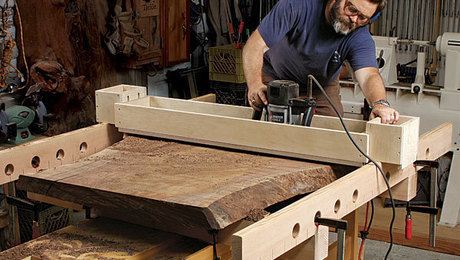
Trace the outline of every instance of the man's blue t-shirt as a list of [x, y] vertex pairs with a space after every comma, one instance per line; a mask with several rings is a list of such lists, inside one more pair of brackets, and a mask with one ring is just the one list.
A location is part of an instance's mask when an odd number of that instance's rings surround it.
[[361, 27], [346, 36], [335, 32], [331, 25], [326, 22], [325, 13], [326, 0], [281, 0], [263, 20], [258, 29], [269, 49], [264, 55], [263, 71], [275, 79], [286, 79], [293, 80], [302, 85], [306, 86], [308, 74], [313, 74], [324, 87], [332, 82], [338, 75], [344, 60], [348, 60], [354, 71], [366, 67], [377, 67], [375, 55], [375, 45], [367, 27]]

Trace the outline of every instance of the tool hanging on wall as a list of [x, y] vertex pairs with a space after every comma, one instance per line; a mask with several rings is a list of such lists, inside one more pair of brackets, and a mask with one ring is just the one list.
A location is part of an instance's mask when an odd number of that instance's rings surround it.
[[[28, 85], [28, 65], [26, 60], [23, 39], [23, 33], [22, 20], [18, 6], [16, 1], [3, 1], [4, 5], [0, 7], [1, 8], [0, 29], [0, 89], [4, 89], [10, 85], [14, 85], [21, 89]], [[16, 21], [18, 22], [20, 35], [21, 48], [21, 52], [25, 68], [27, 72], [25, 76], [17, 67], [18, 63], [17, 59], [19, 51], [17, 47], [16, 39], [17, 29], [14, 23], [14, 9], [16, 12]]]
[[236, 39], [235, 40], [235, 35], [234, 31], [233, 22], [231, 11], [228, 1], [229, 0], [225, 0], [226, 17], [227, 17], [229, 33], [229, 39], [231, 44], [233, 44]]
[[236, 49], [241, 49], [242, 47], [241, 43], [242, 41], [242, 35], [244, 26], [244, 22], [241, 22], [239, 26], [238, 32], [238, 36], [236, 45]]
[[[8, 79], [17, 77], [23, 82], [25, 81], [23, 75], [16, 66], [12, 64], [14, 59], [13, 56], [14, 50], [16, 46], [16, 42], [15, 42], [13, 37], [6, 29], [0, 28], [3, 33], [2, 35], [3, 40], [1, 46], [4, 47], [0, 50], [2, 57], [0, 63], [0, 87], [1, 89], [5, 88], [9, 84]], [[13, 73], [16, 76], [12, 76]]]
[[124, 7], [121, 0], [117, 2], [113, 10], [113, 14], [109, 17], [108, 26], [110, 28], [104, 38], [105, 44], [109, 52], [113, 55], [121, 54], [125, 56], [141, 55], [145, 49], [149, 48], [150, 43], [144, 39], [142, 33], [138, 28], [136, 24], [131, 1], [126, 1]]

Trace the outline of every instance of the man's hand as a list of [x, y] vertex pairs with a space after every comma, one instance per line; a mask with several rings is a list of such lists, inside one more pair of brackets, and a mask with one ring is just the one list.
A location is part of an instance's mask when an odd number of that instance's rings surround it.
[[247, 97], [250, 105], [254, 110], [260, 111], [265, 105], [269, 105], [266, 96], [267, 86], [263, 85], [262, 78], [263, 56], [268, 49], [267, 45], [258, 31], [259, 30], [255, 30], [246, 43], [243, 52], [243, 67], [246, 80], [248, 88], [248, 95]]
[[380, 117], [381, 119], [381, 123], [388, 124], [396, 124], [399, 119], [399, 112], [392, 108], [382, 104], [376, 104], [372, 110], [370, 115], [370, 119], [374, 119], [376, 117]]
[[[384, 84], [382, 79], [377, 68], [373, 67], [366, 67], [358, 70], [354, 72], [357, 80], [362, 90], [364, 95], [370, 104], [377, 101], [382, 100], [386, 100], [386, 92]], [[382, 123], [389, 124], [395, 124], [399, 119], [399, 113], [394, 109], [386, 105], [382, 104], [375, 104], [372, 110], [370, 115], [370, 119], [374, 119], [376, 117], [380, 117]]]
[[267, 86], [262, 84], [262, 85], [252, 87], [248, 86], [248, 100], [251, 107], [259, 112], [264, 106], [268, 105], [268, 101], [266, 97]]

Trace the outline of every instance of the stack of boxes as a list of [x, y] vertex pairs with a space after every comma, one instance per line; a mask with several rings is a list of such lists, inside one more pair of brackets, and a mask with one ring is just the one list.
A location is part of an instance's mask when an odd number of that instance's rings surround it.
[[234, 45], [225, 45], [223, 46], [211, 47], [209, 50], [209, 76], [211, 87], [216, 94], [216, 99], [217, 103], [246, 106], [247, 104], [246, 93], [247, 86], [243, 70], [242, 53], [242, 48], [236, 49]]

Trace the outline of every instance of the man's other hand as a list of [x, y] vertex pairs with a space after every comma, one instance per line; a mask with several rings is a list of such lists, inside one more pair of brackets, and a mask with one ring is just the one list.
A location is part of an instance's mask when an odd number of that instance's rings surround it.
[[248, 85], [248, 101], [251, 107], [259, 112], [264, 106], [268, 105], [268, 101], [266, 97], [267, 86], [265, 85], [258, 85], [260, 86], [250, 87]]
[[382, 104], [378, 104], [376, 105], [375, 105], [371, 112], [370, 119], [374, 119], [376, 117], [380, 117], [381, 119], [381, 123], [388, 124], [396, 124], [399, 119], [399, 112], [392, 108]]

